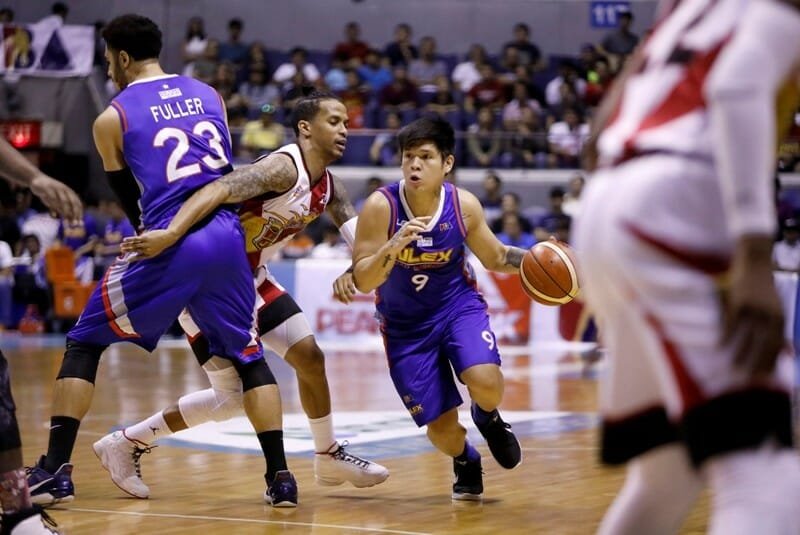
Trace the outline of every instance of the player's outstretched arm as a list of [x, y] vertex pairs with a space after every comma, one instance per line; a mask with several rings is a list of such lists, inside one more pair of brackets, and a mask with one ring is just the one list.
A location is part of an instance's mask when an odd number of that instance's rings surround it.
[[369, 292], [380, 286], [388, 277], [399, 254], [406, 245], [419, 238], [431, 217], [419, 217], [405, 223], [390, 239], [387, 235], [390, 223], [390, 211], [389, 201], [379, 192], [374, 192], [366, 201], [358, 221], [353, 251], [354, 284], [358, 290], [365, 293]]
[[[340, 228], [352, 219], [357, 217], [357, 213], [350, 199], [346, 189], [341, 180], [336, 176], [332, 174], [333, 192], [332, 197], [327, 205], [326, 209], [336, 225]], [[351, 247], [353, 243], [348, 243]]]
[[[357, 224], [357, 214], [344, 185], [338, 177], [331, 175], [333, 187], [332, 197], [327, 206], [327, 210], [334, 222], [339, 228], [341, 235], [352, 251], [355, 235], [355, 231]], [[345, 304], [349, 304], [357, 293], [353, 277], [353, 270], [349, 269], [336, 278], [333, 284], [333, 290], [335, 298]]]
[[222, 204], [234, 204], [270, 192], [283, 193], [292, 187], [297, 179], [297, 171], [290, 157], [283, 154], [274, 154], [252, 164], [241, 167], [195, 192], [181, 207], [170, 223], [167, 229], [149, 231], [134, 237], [126, 238], [121, 247], [123, 252], [134, 252], [145, 258], [153, 257], [174, 244], [196, 224]]
[[71, 220], [79, 220], [82, 216], [82, 205], [77, 195], [66, 185], [44, 174], [30, 162], [4, 139], [0, 138], [0, 175], [13, 183], [30, 188], [33, 194], [40, 198], [47, 207], [57, 212], [61, 216]]
[[459, 199], [462, 211], [462, 216], [467, 232], [466, 243], [469, 248], [477, 257], [486, 270], [507, 273], [517, 273], [525, 251], [517, 247], [507, 246], [500, 242], [487, 225], [483, 211], [479, 201], [473, 194], [465, 190], [458, 189]]

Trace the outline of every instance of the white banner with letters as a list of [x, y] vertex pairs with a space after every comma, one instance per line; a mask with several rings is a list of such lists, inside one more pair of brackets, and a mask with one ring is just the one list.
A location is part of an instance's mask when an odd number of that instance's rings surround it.
[[36, 24], [12, 24], [0, 26], [2, 41], [0, 45], [0, 74], [7, 75], [13, 74], [24, 76], [62, 77], [85, 76], [91, 74], [94, 57], [94, 30], [93, 26], [59, 25], [53, 17], [49, 17]]

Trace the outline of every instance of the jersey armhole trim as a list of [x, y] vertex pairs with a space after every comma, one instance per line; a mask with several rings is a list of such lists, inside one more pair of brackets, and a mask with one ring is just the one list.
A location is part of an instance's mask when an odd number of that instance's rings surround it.
[[451, 192], [453, 199], [453, 205], [454, 207], [456, 220], [458, 224], [462, 237], [467, 238], [467, 233], [466, 226], [463, 220], [459, 196], [458, 192], [458, 188], [448, 183], [449, 188]]
[[397, 209], [395, 201], [391, 194], [383, 188], [381, 188], [376, 191], [378, 191], [385, 196], [389, 203], [390, 207], [390, 213], [389, 224], [387, 230], [387, 236], [390, 240], [394, 234], [394, 227], [397, 220]]
[[128, 129], [128, 123], [126, 115], [124, 110], [120, 104], [115, 101], [111, 101], [110, 105], [117, 113], [120, 119], [123, 135]]

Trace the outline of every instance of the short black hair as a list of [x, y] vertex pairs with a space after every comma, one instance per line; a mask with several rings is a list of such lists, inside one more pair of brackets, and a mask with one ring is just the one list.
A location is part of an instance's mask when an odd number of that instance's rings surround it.
[[162, 33], [156, 24], [149, 18], [134, 14], [127, 14], [115, 18], [103, 29], [102, 36], [108, 48], [118, 51], [125, 51], [133, 59], [137, 61], [154, 58], [158, 58], [162, 47]]
[[299, 130], [298, 123], [303, 120], [308, 121], [312, 121], [319, 111], [320, 107], [320, 103], [324, 100], [335, 100], [341, 102], [340, 98], [332, 92], [318, 90], [312, 86], [305, 86], [299, 89], [301, 96], [294, 106], [290, 118], [292, 128], [296, 136], [299, 136]]
[[0, 8], [0, 16], [6, 16], [11, 21], [13, 21], [15, 14], [13, 10], [11, 8], [7, 7], [2, 7], [4, 8]]
[[401, 152], [412, 146], [425, 142], [430, 142], [434, 144], [442, 155], [443, 159], [454, 153], [455, 139], [454, 129], [448, 121], [438, 116], [434, 117], [423, 117], [416, 120], [404, 127], [398, 132], [397, 139], [399, 148]]
[[231, 29], [237, 29], [242, 30], [244, 25], [242, 20], [238, 18], [234, 18], [229, 20], [228, 24], [228, 28]]
[[66, 17], [69, 11], [68, 7], [65, 3], [61, 2], [57, 2], [52, 5], [51, 10], [52, 14], [60, 15]]
[[549, 195], [550, 198], [562, 198], [564, 197], [566, 193], [564, 189], [563, 188], [559, 186], [554, 186], [556, 187], [551, 188]]
[[514, 25], [514, 31], [521, 30], [525, 31], [528, 35], [530, 34], [530, 30], [528, 25], [525, 23], [520, 22]]

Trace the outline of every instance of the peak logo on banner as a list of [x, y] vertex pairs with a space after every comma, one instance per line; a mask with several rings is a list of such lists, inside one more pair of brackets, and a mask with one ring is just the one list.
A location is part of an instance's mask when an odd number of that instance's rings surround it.
[[14, 73], [20, 75], [59, 77], [85, 76], [91, 73], [94, 56], [94, 28], [90, 26], [60, 26], [49, 21], [43, 21], [39, 23], [26, 25], [2, 25], [0, 49], [0, 74]]

